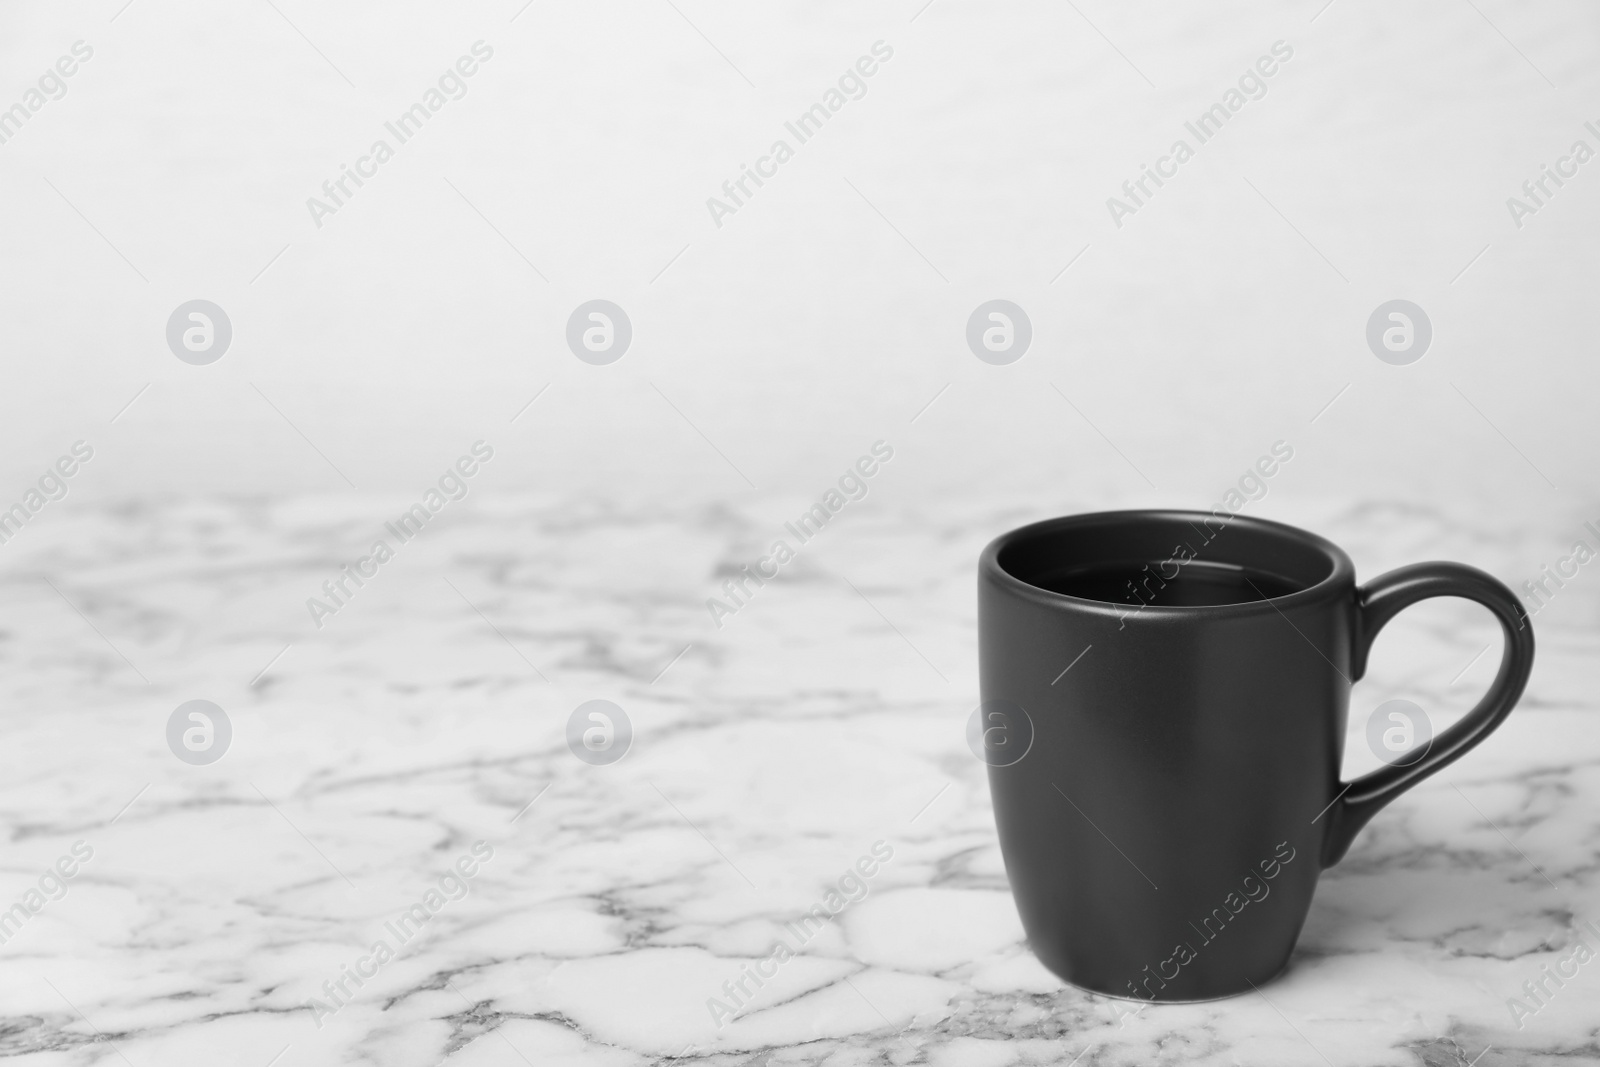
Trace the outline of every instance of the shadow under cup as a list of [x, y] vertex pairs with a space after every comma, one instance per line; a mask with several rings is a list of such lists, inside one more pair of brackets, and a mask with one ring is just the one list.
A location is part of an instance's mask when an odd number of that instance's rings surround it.
[[[1317, 535], [1266, 520], [1180, 511], [1128, 511], [1075, 516], [1038, 523], [1004, 534], [984, 548], [978, 568], [982, 744], [1005, 867], [1030, 947], [1044, 964], [1068, 982], [1107, 995], [1166, 1001], [1201, 1000], [1248, 992], [1286, 968], [1322, 869], [1339, 861], [1359, 828], [1387, 801], [1471, 748], [1500, 723], [1519, 697], [1532, 662], [1532, 635], [1516, 596], [1489, 575], [1458, 563], [1422, 563], [1391, 572], [1358, 589], [1349, 556]], [[1464, 596], [1486, 605], [1500, 621], [1508, 648], [1495, 681], [1479, 704], [1417, 759], [1344, 784], [1339, 777], [1351, 684], [1362, 676], [1371, 639], [1403, 607], [1431, 596]]]

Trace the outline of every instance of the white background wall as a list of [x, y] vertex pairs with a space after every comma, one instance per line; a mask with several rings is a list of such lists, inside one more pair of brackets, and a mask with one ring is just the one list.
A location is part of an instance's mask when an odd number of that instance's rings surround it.
[[[1581, 2], [1517, 6], [1500, 0], [1167, 7], [1099, 2], [726, 4], [700, 0], [460, 5], [103, 0], [0, 7], [0, 107], [12, 103], [78, 39], [95, 55], [0, 151], [1, 495], [8, 501], [76, 438], [98, 451], [61, 510], [156, 493], [353, 493], [415, 496], [474, 438], [497, 444], [496, 487], [628, 499], [753, 493], [664, 396], [765, 494], [815, 495], [876, 437], [901, 449], [895, 489], [937, 509], [942, 494], [1209, 504], [1277, 438], [1293, 442], [1297, 458], [1272, 487], [1277, 497], [1379, 497], [1582, 514], [1595, 489], [1594, 226], [1600, 207], [1600, 162], [1592, 162], [1520, 230], [1505, 206], [1522, 182], [1591, 133], [1600, 15]], [[1278, 39], [1295, 57], [1138, 215], [1115, 228], [1104, 203]], [[480, 38], [495, 57], [338, 215], [315, 227], [305, 203]], [[895, 57], [744, 209], [717, 228], [704, 204], [879, 39]], [[562, 341], [567, 315], [593, 296], [616, 300], [633, 318], [633, 349], [609, 368], [581, 364]], [[164, 325], [173, 307], [200, 296], [225, 307], [236, 331], [230, 352], [208, 368], [183, 365], [165, 348]], [[1421, 303], [1436, 329], [1427, 357], [1405, 368], [1378, 362], [1362, 337], [1372, 308], [1396, 296]], [[980, 364], [963, 340], [967, 315], [993, 296], [1022, 304], [1035, 327], [1031, 351], [1007, 368]]]

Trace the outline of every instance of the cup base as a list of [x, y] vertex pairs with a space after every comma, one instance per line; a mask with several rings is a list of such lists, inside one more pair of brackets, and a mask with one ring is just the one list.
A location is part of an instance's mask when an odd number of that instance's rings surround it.
[[1253, 992], [1259, 992], [1260, 988], [1278, 982], [1290, 969], [1293, 961], [1289, 961], [1273, 974], [1261, 982], [1237, 991], [1212, 996], [1189, 998], [1159, 997], [1147, 998], [1107, 992], [1082, 985], [1067, 979], [1061, 978], [1064, 983], [1080, 991], [1094, 996], [1145, 1005], [1175, 1005], [1208, 1003], [1232, 999]]

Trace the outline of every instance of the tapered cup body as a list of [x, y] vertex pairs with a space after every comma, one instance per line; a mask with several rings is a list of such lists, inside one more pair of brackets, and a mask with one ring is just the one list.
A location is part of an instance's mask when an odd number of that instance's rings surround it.
[[[1328, 541], [1277, 523], [1186, 512], [1144, 511], [1080, 516], [1027, 526], [991, 542], [979, 562], [980, 691], [994, 728], [985, 735], [989, 779], [1004, 862], [1030, 947], [1051, 970], [1073, 984], [1109, 995], [1161, 1000], [1199, 1000], [1246, 992], [1284, 970], [1314, 894], [1326, 828], [1323, 813], [1338, 788], [1357, 615], [1354, 570], [1347, 556]], [[1172, 605], [1161, 586], [1200, 566], [1241, 569], [1244, 582], [1283, 594], [1236, 602]], [[1157, 564], [1121, 604], [1053, 591], [1086, 587], [1071, 574], [1096, 565]]]

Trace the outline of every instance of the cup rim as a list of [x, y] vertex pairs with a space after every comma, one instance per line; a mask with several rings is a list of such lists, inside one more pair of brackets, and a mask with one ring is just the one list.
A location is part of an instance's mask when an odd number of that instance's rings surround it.
[[1021, 540], [1079, 526], [1121, 521], [1218, 522], [1218, 512], [1168, 508], [1151, 508], [1088, 512], [1037, 521], [1005, 532], [987, 543], [980, 556], [980, 577], [1006, 592], [1048, 607], [1100, 614], [1130, 622], [1139, 618], [1170, 620], [1222, 616], [1238, 617], [1284, 611], [1334, 598], [1344, 586], [1354, 586], [1355, 568], [1349, 556], [1334, 543], [1318, 535], [1283, 522], [1236, 514], [1226, 515], [1227, 526], [1237, 524], [1263, 535], [1286, 539], [1321, 553], [1330, 563], [1329, 573], [1313, 584], [1285, 595], [1235, 603], [1211, 605], [1145, 605], [1130, 613], [1128, 606], [1051, 591], [1016, 577], [999, 564], [999, 555], [1005, 548]]

